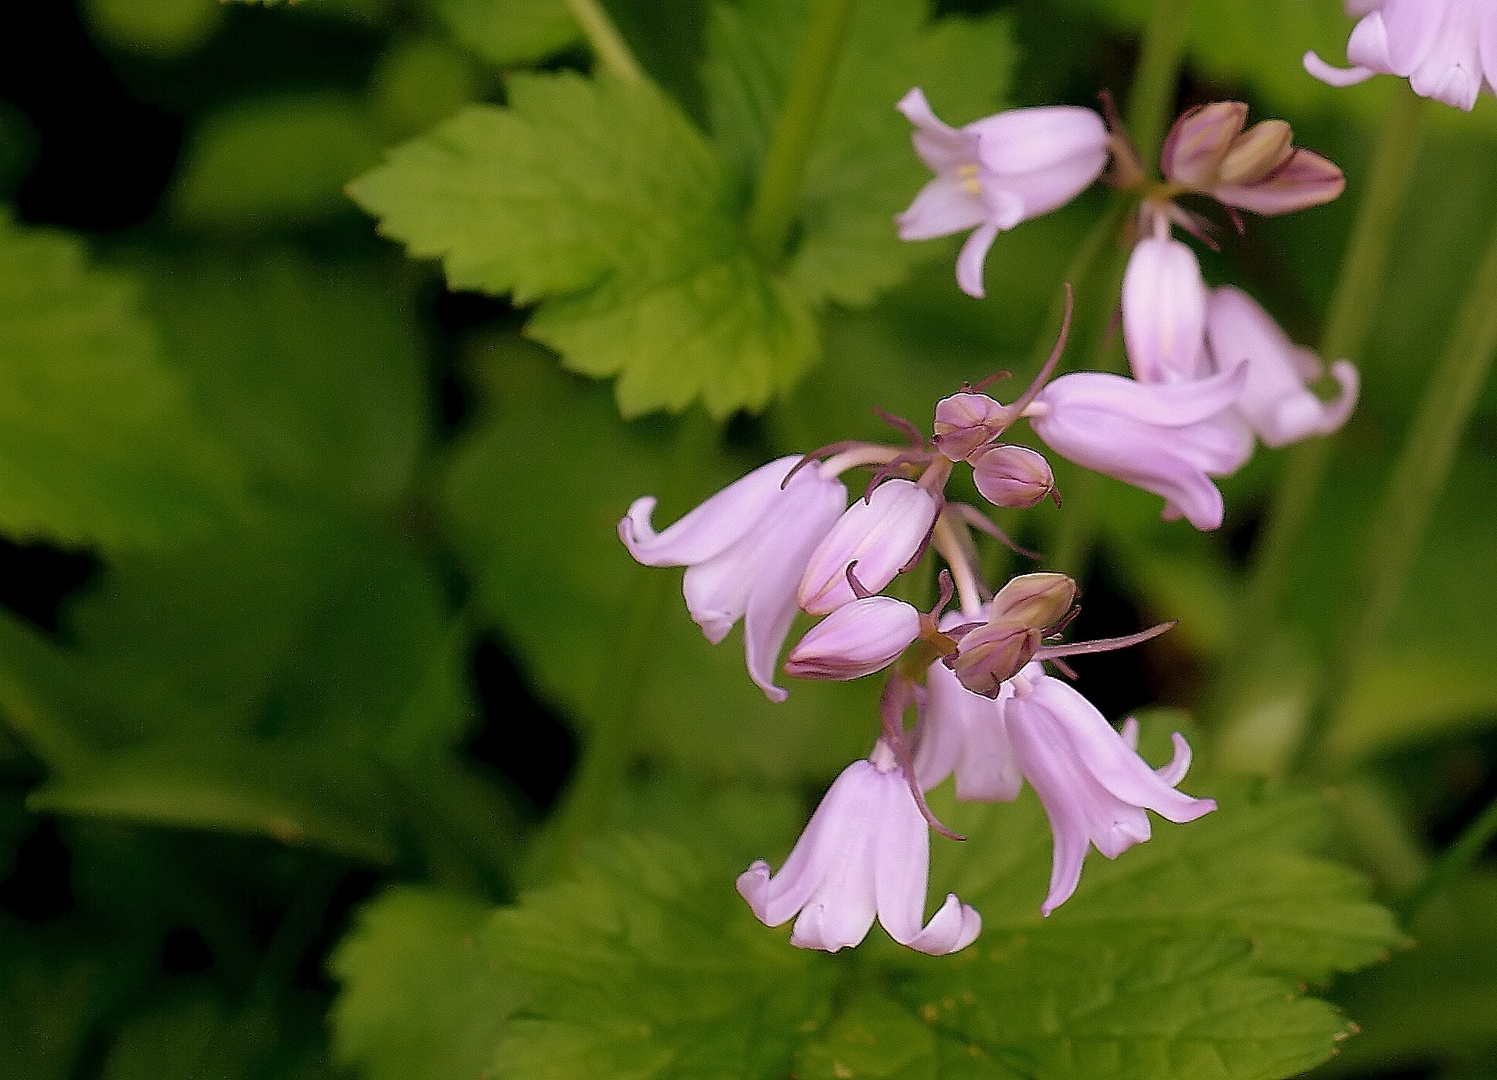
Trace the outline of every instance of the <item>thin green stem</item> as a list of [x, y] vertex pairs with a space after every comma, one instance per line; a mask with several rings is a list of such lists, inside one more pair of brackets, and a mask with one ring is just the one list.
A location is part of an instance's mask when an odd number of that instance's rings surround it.
[[1145, 168], [1152, 171], [1151, 163], [1158, 156], [1169, 117], [1174, 107], [1180, 69], [1184, 58], [1192, 14], [1192, 0], [1156, 0], [1142, 38], [1140, 55], [1125, 108], [1124, 120]]
[[1497, 798], [1494, 798], [1476, 818], [1470, 822], [1453, 844], [1442, 853], [1417, 888], [1399, 903], [1398, 908], [1405, 924], [1412, 922], [1429, 902], [1441, 894], [1470, 868], [1493, 840], [1497, 838]]
[[[628, 619], [614, 661], [598, 672], [590, 724], [577, 771], [545, 836], [541, 840], [528, 871], [531, 880], [545, 880], [565, 868], [588, 838], [602, 831], [616, 807], [618, 796], [627, 778], [639, 706], [660, 656], [662, 629], [670, 601], [679, 588], [676, 576], [651, 567], [634, 567], [627, 605]], [[720, 429], [701, 410], [694, 410], [680, 422], [672, 468], [666, 473], [661, 494], [667, 504], [684, 502], [694, 479], [701, 475], [703, 461], [710, 460]]]
[[1303, 770], [1317, 755], [1324, 735], [1338, 718], [1350, 687], [1363, 669], [1386, 629], [1403, 592], [1409, 569], [1423, 541], [1431, 512], [1444, 488], [1459, 445], [1497, 352], [1497, 226], [1494, 222], [1492, 236], [1460, 310], [1441, 363], [1428, 384], [1372, 523], [1362, 562], [1349, 594], [1351, 615], [1307, 720], [1294, 763]]
[[646, 76], [621, 34], [598, 0], [565, 0], [567, 7], [579, 24], [588, 43], [597, 60], [608, 71], [622, 80], [633, 83], [643, 82]]
[[767, 266], [776, 266], [782, 259], [795, 217], [807, 165], [828, 104], [856, 0], [819, 0], [811, 17], [767, 154], [746, 222], [746, 233], [750, 246]]
[[[1423, 100], [1405, 88], [1387, 119], [1373, 157], [1372, 167], [1345, 252], [1322, 339], [1322, 353], [1329, 359], [1360, 356], [1369, 338], [1386, 278], [1393, 234], [1412, 179], [1422, 137]], [[1286, 584], [1293, 556], [1324, 483], [1333, 439], [1321, 438], [1303, 443], [1289, 454], [1269, 507], [1263, 531], [1255, 548], [1233, 656], [1225, 666], [1231, 678], [1246, 666], [1255, 636], [1272, 621]]]

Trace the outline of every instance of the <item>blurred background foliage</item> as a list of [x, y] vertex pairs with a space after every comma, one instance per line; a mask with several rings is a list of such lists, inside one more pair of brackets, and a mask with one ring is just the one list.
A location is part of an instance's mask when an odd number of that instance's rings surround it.
[[[490, 922], [489, 907], [553, 876], [592, 833], [641, 828], [716, 856], [724, 875], [793, 839], [808, 801], [875, 731], [872, 687], [797, 685], [785, 707], [767, 705], [731, 647], [710, 649], [676, 603], [673, 575], [639, 571], [615, 540], [615, 522], [634, 495], [659, 491], [665, 521], [769, 454], [884, 433], [873, 406], [922, 421], [936, 397], [1001, 367], [1026, 372], [1054, 295], [1104, 202], [1095, 194], [1001, 238], [988, 261], [986, 303], [957, 292], [947, 243], [899, 246], [886, 225], [922, 175], [891, 102], [914, 81], [975, 117], [1004, 105], [1076, 102], [1127, 89], [1150, 0], [943, 1], [935, 13], [977, 20], [913, 46], [901, 30], [859, 56], [868, 69], [808, 179], [806, 247], [823, 217], [862, 245], [793, 265], [782, 301], [812, 328], [778, 399], [754, 416], [732, 400], [673, 419], [556, 363], [578, 339], [525, 327], [527, 309], [447, 285], [435, 263], [409, 260], [344, 193], [390, 149], [475, 102], [505, 102], [516, 69], [586, 70], [590, 59], [566, 5], [546, 0], [322, 0], [244, 5], [208, 0], [57, 0], [0, 13], [0, 963], [0, 1070], [17, 1080], [366, 1077], [438, 1080], [482, 1075], [522, 990], [489, 972], [495, 955], [543, 953], [544, 929], [664, 859], [644, 841], [581, 884]], [[1364, 392], [1294, 564], [1285, 626], [1262, 626], [1259, 665], [1227, 707], [1211, 707], [1211, 679], [1232, 644], [1244, 568], [1282, 457], [1268, 452], [1227, 483], [1228, 522], [1213, 536], [1158, 522], [1156, 500], [1099, 480], [1073, 494], [1092, 509], [1081, 636], [1131, 632], [1143, 619], [1180, 618], [1181, 629], [1140, 651], [1079, 663], [1088, 693], [1111, 718], [1153, 702], [1198, 712], [1205, 781], [1273, 787], [1322, 657], [1335, 639], [1370, 510], [1497, 216], [1497, 103], [1484, 99], [1473, 116], [1431, 114], [1363, 369]], [[1487, 386], [1395, 619], [1332, 728], [1320, 771], [1333, 793], [1328, 845], [1397, 901], [1497, 788], [1497, 388]], [[1348, 196], [1327, 208], [1253, 226], [1205, 259], [1208, 279], [1244, 284], [1302, 341], [1317, 340], [1392, 79], [1334, 93], [1301, 73], [1300, 51], [1339, 57], [1348, 25], [1338, 0], [1193, 0], [1178, 104], [1240, 97], [1346, 168]], [[1268, 965], [1319, 986], [1362, 1027], [1326, 1075], [1497, 1077], [1497, 871], [1492, 852], [1407, 929], [1420, 946], [1371, 971], [1327, 981], [1365, 950]], [[773, 116], [753, 94], [783, 77], [788, 53], [709, 50], [711, 41], [767, 42], [699, 0], [609, 0], [608, 9], [648, 74], [716, 141], [727, 199], [745, 199]], [[622, 782], [604, 806], [579, 806], [562, 795], [592, 730]], [[576, 1075], [597, 1062], [556, 1056], [540, 1036], [513, 1047], [520, 1075]], [[1030, 801], [1003, 820], [1015, 836], [1044, 837]], [[1056, 543], [1040, 512], [1014, 524], [1025, 541]], [[1122, 860], [1075, 903], [1104, 905]], [[1208, 941], [1180, 963], [1239, 964]], [[870, 998], [829, 1039], [893, 1007]], [[805, 1077], [843, 1066], [814, 1052], [799, 1059]], [[1072, 365], [1118, 346], [1094, 333]], [[983, 913], [1001, 926], [1005, 901], [995, 893]], [[789, 950], [771, 934], [742, 950]]]

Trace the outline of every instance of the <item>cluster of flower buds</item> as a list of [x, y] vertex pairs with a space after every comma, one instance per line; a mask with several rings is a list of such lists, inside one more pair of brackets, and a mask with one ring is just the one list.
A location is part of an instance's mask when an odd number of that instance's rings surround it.
[[1360, 19], [1351, 34], [1346, 51], [1352, 67], [1343, 69], [1330, 66], [1312, 51], [1305, 54], [1304, 65], [1311, 74], [1332, 86], [1350, 86], [1379, 74], [1391, 74], [1406, 78], [1415, 92], [1470, 112], [1481, 93], [1497, 94], [1497, 5], [1488, 0], [1346, 0], [1347, 14]]
[[[1067, 644], [1061, 637], [1078, 610], [1076, 583], [1061, 573], [1020, 574], [995, 593], [984, 584], [977, 565], [974, 530], [1011, 542], [978, 506], [947, 499], [945, 490], [957, 464], [969, 463], [980, 493], [995, 506], [1027, 509], [1056, 494], [1053, 473], [1042, 453], [1001, 439], [1025, 416], [1070, 423], [1063, 403], [1040, 408], [1064, 345], [1066, 330], [1032, 385], [1007, 405], [969, 386], [938, 403], [930, 439], [906, 421], [895, 421], [911, 439], [903, 446], [848, 441], [764, 466], [715, 495], [661, 533], [651, 528], [652, 498], [638, 499], [620, 523], [620, 539], [644, 564], [687, 566], [683, 590], [690, 614], [715, 643], [742, 617], [749, 674], [773, 701], [785, 698], [772, 671], [797, 612], [821, 617], [790, 650], [783, 671], [800, 679], [849, 680], [888, 670], [880, 735], [868, 760], [853, 763], [834, 783], [780, 872], [759, 861], [740, 877], [739, 889], [760, 919], [775, 926], [797, 915], [793, 943], [832, 951], [861, 941], [876, 917], [895, 940], [926, 953], [947, 953], [967, 946], [979, 932], [980, 916], [952, 895], [923, 927], [930, 829], [954, 836], [930, 814], [923, 793], [953, 775], [959, 799], [1012, 800], [1027, 777], [1049, 812], [1057, 844], [1051, 889], [1041, 908], [1047, 914], [1074, 892], [1089, 845], [1112, 857], [1149, 836], [1145, 807], [1179, 822], [1207, 813], [1215, 804], [1176, 792], [1189, 760], [1182, 741], [1174, 762], [1157, 772], [1138, 758], [1128, 732], [1117, 733], [1081, 695], [1045, 672], [1046, 663], [1067, 675], [1066, 656], [1134, 645], [1168, 629], [1167, 625], [1121, 639]], [[881, 590], [932, 552], [942, 561], [940, 600], [928, 613]], [[875, 469], [872, 481], [851, 506], [840, 475], [858, 466]]]

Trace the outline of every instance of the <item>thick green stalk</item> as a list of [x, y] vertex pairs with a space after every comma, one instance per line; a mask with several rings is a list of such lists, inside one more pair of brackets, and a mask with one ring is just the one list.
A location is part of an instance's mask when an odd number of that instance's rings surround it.
[[1470, 286], [1440, 364], [1427, 386], [1362, 548], [1363, 557], [1349, 594], [1349, 617], [1305, 725], [1293, 763], [1302, 770], [1315, 758], [1326, 733], [1336, 719], [1350, 688], [1363, 669], [1382, 636], [1403, 593], [1410, 566], [1423, 541], [1431, 513], [1445, 485], [1459, 445], [1497, 352], [1497, 226], [1495, 222], [1487, 250]]
[[641, 82], [645, 80], [645, 74], [620, 33], [598, 0], [565, 0], [567, 7], [579, 24], [595, 57], [604, 68], [617, 77], [629, 82]]
[[855, 0], [819, 0], [811, 17], [767, 154], [747, 219], [746, 232], [751, 247], [768, 266], [777, 266], [782, 258], [796, 214], [807, 164], [825, 113], [855, 5]]
[[[1412, 179], [1422, 134], [1423, 100], [1404, 88], [1382, 131], [1343, 260], [1320, 347], [1327, 359], [1361, 356], [1371, 334], [1385, 280], [1395, 227]], [[1290, 564], [1324, 482], [1333, 439], [1320, 437], [1301, 444], [1288, 455], [1256, 546], [1241, 614], [1234, 655], [1225, 666], [1229, 682], [1248, 665], [1256, 636], [1273, 620], [1288, 578]]]
[[[568, 865], [586, 840], [605, 829], [627, 777], [640, 702], [660, 657], [661, 631], [668, 606], [679, 592], [679, 576], [660, 569], [634, 566], [627, 607], [628, 619], [613, 661], [596, 674], [591, 720], [576, 773], [526, 872], [531, 881], [548, 879]], [[664, 503], [679, 505], [690, 493], [691, 482], [702, 474], [702, 463], [711, 459], [720, 429], [699, 409], [683, 418], [677, 437], [673, 466], [665, 475], [661, 496]]]
[[1145, 169], [1152, 172], [1175, 101], [1180, 69], [1184, 58], [1192, 14], [1192, 0], [1155, 0], [1152, 12], [1143, 34], [1140, 55], [1128, 96], [1124, 119]]
[[1443, 852], [1418, 887], [1397, 906], [1405, 924], [1411, 923], [1430, 901], [1442, 893], [1464, 873], [1482, 854], [1485, 849], [1497, 836], [1497, 799], [1494, 799], [1466, 828], [1452, 845]]

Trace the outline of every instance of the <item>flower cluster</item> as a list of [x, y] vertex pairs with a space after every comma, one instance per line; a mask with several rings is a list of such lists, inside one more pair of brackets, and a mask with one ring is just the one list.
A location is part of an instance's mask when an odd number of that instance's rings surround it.
[[[1216, 808], [1177, 790], [1190, 764], [1190, 749], [1177, 733], [1173, 761], [1155, 769], [1139, 757], [1133, 720], [1116, 729], [1071, 684], [1066, 657], [1139, 644], [1170, 626], [1106, 641], [1066, 642], [1063, 635], [1079, 610], [1077, 583], [1061, 573], [1025, 573], [992, 590], [982, 579], [976, 554], [978, 532], [1015, 546], [981, 507], [946, 495], [954, 470], [969, 466], [976, 491], [991, 506], [1024, 510], [1060, 498], [1045, 454], [1008, 438], [1022, 420], [1050, 448], [1073, 462], [1161, 495], [1165, 515], [1210, 530], [1223, 520], [1222, 499], [1212, 480], [1244, 464], [1258, 439], [1275, 447], [1339, 427], [1356, 397], [1356, 370], [1343, 361], [1332, 367], [1342, 393], [1328, 405], [1307, 389], [1321, 362], [1294, 345], [1258, 305], [1235, 287], [1207, 288], [1195, 255], [1171, 230], [1207, 237], [1205, 222], [1176, 201], [1189, 195], [1213, 200], [1229, 212], [1283, 213], [1333, 199], [1343, 184], [1335, 165], [1294, 145], [1288, 126], [1272, 121], [1245, 128], [1246, 107], [1229, 101], [1189, 111], [1173, 126], [1162, 155], [1163, 182], [1149, 184], [1127, 140], [1089, 109], [1018, 109], [956, 129], [941, 124], [915, 89], [898, 106], [916, 124], [915, 147], [936, 175], [899, 219], [901, 236], [921, 238], [974, 229], [958, 261], [958, 283], [980, 296], [982, 262], [997, 232], [1061, 205], [1098, 178], [1110, 157], [1118, 184], [1139, 194], [1139, 227], [1122, 292], [1123, 328], [1133, 377], [1086, 370], [1056, 376], [1071, 318], [1070, 290], [1059, 342], [1031, 383], [1007, 404], [970, 384], [934, 405], [929, 435], [910, 421], [895, 421], [908, 438], [904, 446], [850, 441], [765, 464], [658, 533], [651, 524], [654, 499], [639, 498], [620, 523], [620, 537], [636, 559], [651, 566], [686, 566], [683, 589], [689, 612], [710, 640], [719, 643], [742, 618], [749, 675], [774, 702], [787, 695], [775, 682], [778, 660], [798, 613], [819, 618], [789, 650], [782, 671], [798, 679], [851, 680], [887, 671], [879, 735], [868, 758], [851, 764], [834, 782], [780, 871], [756, 861], [737, 881], [755, 916], [773, 927], [795, 918], [792, 944], [834, 951], [860, 942], [876, 918], [895, 941], [934, 955], [960, 950], [977, 938], [982, 919], [953, 894], [924, 922], [931, 830], [955, 837], [928, 809], [924, 794], [951, 777], [958, 800], [1012, 801], [1027, 781], [1045, 807], [1054, 837], [1053, 874], [1040, 910], [1047, 915], [1074, 893], [1090, 847], [1111, 859], [1150, 836], [1149, 812], [1184, 823]], [[883, 590], [928, 557], [940, 560], [941, 598], [926, 612]], [[841, 477], [861, 467], [874, 473], [852, 502]]]

